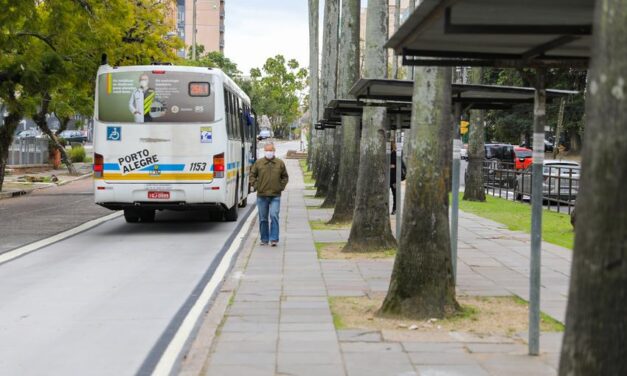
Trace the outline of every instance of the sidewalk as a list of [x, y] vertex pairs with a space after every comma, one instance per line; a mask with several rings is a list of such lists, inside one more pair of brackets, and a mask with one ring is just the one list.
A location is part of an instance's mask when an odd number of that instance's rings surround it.
[[[542, 356], [527, 357], [523, 333], [519, 336], [486, 336], [455, 332], [422, 333], [405, 330], [368, 330], [346, 329], [336, 330], [329, 305], [329, 298], [341, 296], [362, 296], [387, 291], [393, 259], [367, 260], [318, 260], [314, 242], [341, 242], [348, 238], [348, 230], [311, 230], [308, 221], [329, 218], [332, 211], [306, 208], [317, 203], [304, 188], [302, 173], [296, 160], [287, 162], [291, 182], [281, 201], [281, 244], [275, 248], [254, 246], [242, 272], [239, 285], [214, 340], [203, 374], [208, 375], [457, 375], [555, 375], [561, 342], [561, 333], [544, 333], [541, 340]], [[460, 221], [460, 238], [457, 295], [504, 296], [515, 294], [527, 300], [529, 235], [508, 231], [502, 226], [475, 216], [463, 214]], [[544, 243], [542, 310], [563, 321], [570, 266], [570, 251]]]

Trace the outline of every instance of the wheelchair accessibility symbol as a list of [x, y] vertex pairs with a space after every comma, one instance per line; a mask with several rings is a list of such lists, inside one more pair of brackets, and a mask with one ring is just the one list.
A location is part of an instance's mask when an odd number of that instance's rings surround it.
[[111, 126], [107, 127], [107, 141], [121, 141], [121, 127], [114, 127]]

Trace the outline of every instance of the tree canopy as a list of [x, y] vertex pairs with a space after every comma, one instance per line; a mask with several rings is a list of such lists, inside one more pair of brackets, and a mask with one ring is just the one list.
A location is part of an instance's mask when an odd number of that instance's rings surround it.
[[0, 9], [4, 9], [0, 17], [0, 99], [10, 114], [0, 125], [0, 189], [8, 150], [17, 124], [23, 117], [31, 116], [41, 128], [44, 123], [36, 120], [54, 111], [60, 117], [68, 117], [76, 114], [91, 115], [93, 108], [93, 93], [96, 74], [102, 54], [107, 54], [112, 65], [147, 64], [157, 61], [176, 61], [175, 50], [183, 45], [178, 38], [169, 35], [173, 27], [168, 14], [174, 2], [170, 0], [138, 0], [131, 2], [123, 0], [55, 0], [51, 1], [25, 0], [18, 1], [0, 0]]
[[258, 113], [268, 115], [274, 127], [274, 131], [277, 136], [283, 136], [287, 135], [289, 125], [300, 116], [300, 110], [301, 96], [306, 86], [308, 78], [308, 72], [306, 68], [301, 68], [295, 59], [287, 60], [281, 54], [267, 59], [263, 67], [251, 69], [249, 82], [242, 82], [242, 87], [251, 97], [252, 105]]

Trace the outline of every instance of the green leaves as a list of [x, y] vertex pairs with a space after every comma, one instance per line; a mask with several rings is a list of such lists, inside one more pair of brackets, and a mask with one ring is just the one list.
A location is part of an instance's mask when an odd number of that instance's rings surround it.
[[308, 72], [306, 68], [301, 68], [295, 59], [287, 60], [281, 54], [274, 57], [268, 58], [262, 68], [253, 68], [250, 72], [250, 84], [243, 83], [243, 88], [247, 90], [253, 105], [258, 114], [264, 114], [271, 118], [275, 133], [282, 136], [287, 134], [288, 126], [300, 116], [300, 103], [308, 78]]

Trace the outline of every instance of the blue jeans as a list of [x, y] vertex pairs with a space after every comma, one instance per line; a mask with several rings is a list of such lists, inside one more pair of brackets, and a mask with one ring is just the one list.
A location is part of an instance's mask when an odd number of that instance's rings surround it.
[[[273, 242], [279, 242], [279, 223], [280, 201], [280, 196], [275, 197], [265, 196], [257, 196], [257, 204], [259, 216], [260, 233], [261, 241], [262, 243]], [[268, 214], [270, 217], [270, 225], [269, 227]]]

